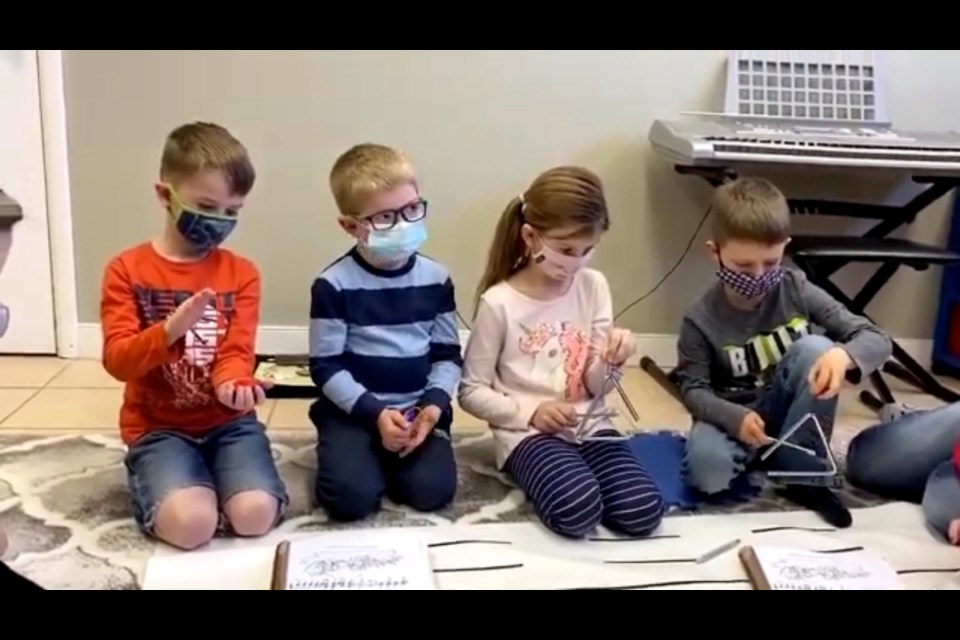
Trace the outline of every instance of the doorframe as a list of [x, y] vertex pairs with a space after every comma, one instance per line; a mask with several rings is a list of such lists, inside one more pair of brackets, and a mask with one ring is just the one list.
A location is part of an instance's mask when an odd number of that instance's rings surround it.
[[77, 358], [79, 354], [78, 339], [79, 327], [76, 272], [68, 148], [67, 123], [62, 50], [37, 50], [38, 74], [44, 167], [47, 204], [48, 227], [56, 334], [57, 356], [65, 358]]

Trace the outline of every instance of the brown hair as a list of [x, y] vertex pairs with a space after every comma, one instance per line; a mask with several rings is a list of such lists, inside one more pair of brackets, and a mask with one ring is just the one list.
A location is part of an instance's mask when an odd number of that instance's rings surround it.
[[338, 157], [331, 170], [329, 180], [331, 190], [339, 211], [345, 216], [359, 216], [365, 200], [373, 194], [395, 188], [407, 184], [417, 186], [416, 175], [411, 163], [403, 153], [393, 148], [377, 144], [363, 143], [351, 148]]
[[212, 123], [195, 122], [178, 127], [169, 134], [164, 145], [161, 162], [161, 178], [166, 181], [188, 178], [200, 172], [208, 170], [218, 170], [224, 172], [234, 194], [245, 196], [251, 191], [255, 181], [256, 173], [245, 147], [224, 127]]
[[751, 177], [744, 177], [724, 184], [716, 188], [712, 196], [713, 236], [716, 243], [721, 244], [728, 240], [744, 240], [770, 245], [785, 242], [789, 237], [790, 230], [789, 209], [785, 196], [773, 183], [766, 179]]
[[475, 303], [479, 303], [479, 299], [486, 290], [513, 275], [525, 266], [529, 256], [520, 233], [524, 223], [543, 233], [567, 225], [577, 227], [576, 235], [608, 230], [610, 225], [601, 179], [590, 170], [580, 167], [564, 166], [551, 169], [539, 175], [525, 192], [511, 200], [501, 215], [490, 249], [486, 269], [476, 292]]

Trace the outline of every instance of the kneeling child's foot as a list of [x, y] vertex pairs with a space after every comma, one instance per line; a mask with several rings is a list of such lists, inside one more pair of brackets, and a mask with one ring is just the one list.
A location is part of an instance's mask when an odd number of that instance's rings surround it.
[[852, 516], [850, 512], [835, 493], [826, 487], [796, 485], [782, 488], [778, 492], [783, 497], [799, 505], [807, 508], [817, 513], [828, 523], [838, 528], [846, 528], [852, 525]]

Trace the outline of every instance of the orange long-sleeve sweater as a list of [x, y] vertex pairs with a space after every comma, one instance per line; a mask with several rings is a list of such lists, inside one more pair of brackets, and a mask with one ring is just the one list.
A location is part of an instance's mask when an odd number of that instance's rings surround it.
[[[101, 319], [103, 334], [103, 363], [107, 372], [125, 384], [124, 399], [119, 418], [121, 437], [129, 445], [150, 430], [171, 429], [198, 437], [236, 417], [240, 413], [220, 404], [214, 390], [223, 382], [252, 377], [255, 365], [255, 336], [259, 318], [260, 276], [253, 263], [226, 250], [217, 249], [199, 262], [185, 263], [171, 261], [158, 254], [151, 244], [146, 243], [125, 251], [110, 261], [106, 268], [102, 284]], [[185, 336], [169, 347], [163, 321], [181, 303], [207, 286], [216, 292], [216, 300]]]

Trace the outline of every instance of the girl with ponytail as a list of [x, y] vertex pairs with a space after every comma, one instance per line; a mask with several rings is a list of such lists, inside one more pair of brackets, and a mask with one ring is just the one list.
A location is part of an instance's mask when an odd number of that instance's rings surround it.
[[[507, 471], [527, 494], [545, 525], [562, 536], [583, 537], [601, 523], [626, 535], [645, 536], [659, 525], [664, 509], [660, 492], [623, 441], [577, 438], [574, 431], [593, 397], [606, 391], [603, 383], [610, 368], [620, 368], [636, 351], [631, 332], [612, 327], [612, 302], [608, 283], [602, 273], [585, 267], [610, 224], [601, 181], [593, 172], [581, 167], [558, 167], [542, 173], [522, 194], [510, 201], [499, 220], [475, 302], [475, 319], [466, 351], [459, 401], [461, 408], [489, 424], [496, 439], [498, 467]], [[587, 436], [616, 434], [607, 417], [588, 424]]]

